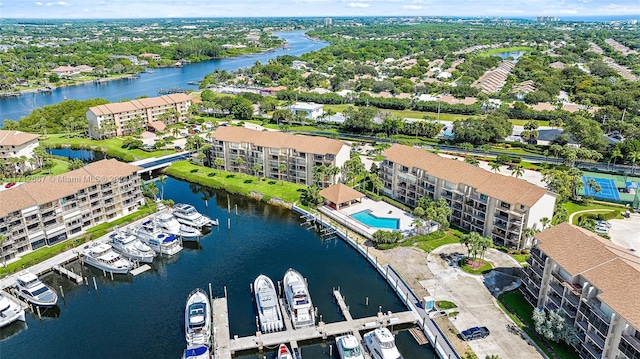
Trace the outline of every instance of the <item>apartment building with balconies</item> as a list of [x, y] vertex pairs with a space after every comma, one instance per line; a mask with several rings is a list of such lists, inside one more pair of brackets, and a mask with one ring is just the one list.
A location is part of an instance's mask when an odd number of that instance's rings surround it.
[[492, 237], [496, 245], [519, 249], [530, 247], [529, 239], [523, 236], [523, 230], [527, 228], [542, 229], [541, 218], [552, 218], [557, 196], [543, 188], [520, 179], [493, 173], [462, 161], [441, 157], [418, 148], [395, 144], [383, 153], [384, 159], [380, 166], [379, 175], [384, 184], [382, 193], [410, 206], [415, 206], [422, 196], [435, 200], [444, 198], [451, 207], [450, 223], [457, 227]]
[[15, 171], [11, 172], [20, 172], [24, 169], [30, 170], [34, 169], [38, 166], [27, 161], [19, 164], [13, 164], [8, 161], [12, 158], [17, 159], [24, 158], [29, 159], [34, 157], [33, 152], [35, 148], [39, 146], [39, 136], [40, 135], [11, 130], [0, 130], [0, 160], [5, 160], [10, 165], [15, 166]]
[[535, 307], [546, 310], [560, 310], [568, 323], [577, 329], [579, 343], [574, 346], [581, 358], [612, 359], [640, 359], [640, 309], [638, 299], [640, 295], [640, 258], [628, 249], [614, 244], [585, 229], [564, 223], [537, 234], [520, 289], [527, 301]]
[[[187, 114], [191, 103], [191, 98], [186, 94], [182, 93], [178, 93], [152, 98], [142, 98], [126, 102], [113, 103], [91, 107], [86, 112], [86, 116], [89, 121], [89, 133], [92, 138], [101, 139], [101, 138], [126, 135], [132, 133], [136, 129], [128, 125], [129, 121], [138, 118], [142, 121], [141, 126], [145, 127], [149, 124], [156, 121], [162, 121], [165, 125], [182, 121]], [[162, 117], [162, 115], [171, 110], [176, 110], [177, 116]]]
[[[227, 171], [252, 174], [261, 177], [287, 181], [300, 184], [310, 185], [316, 182], [314, 178], [314, 167], [319, 166], [342, 168], [343, 164], [350, 158], [350, 146], [341, 141], [322, 137], [296, 135], [274, 131], [257, 131], [241, 127], [219, 127], [209, 136], [212, 142], [209, 154], [212, 164], [216, 158], [224, 159], [223, 169]], [[338, 182], [341, 173], [331, 175], [326, 174], [320, 178], [318, 183], [322, 189]], [[259, 165], [259, 170], [254, 170], [254, 165]], [[280, 171], [282, 164], [285, 170]], [[242, 161], [236, 160], [242, 157]]]
[[41, 178], [0, 192], [0, 234], [7, 236], [7, 240], [1, 244], [2, 250], [0, 254], [7, 261], [38, 248], [55, 244], [82, 233], [91, 227], [104, 222], [111, 221], [136, 211], [144, 203], [138, 171], [139, 167], [110, 159], [92, 163], [80, 169], [59, 175]]

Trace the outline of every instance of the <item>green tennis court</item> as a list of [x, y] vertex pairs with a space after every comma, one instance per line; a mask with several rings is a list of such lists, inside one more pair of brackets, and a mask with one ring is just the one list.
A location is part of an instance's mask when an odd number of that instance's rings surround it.
[[[613, 200], [612, 196], [603, 195], [599, 193], [600, 196], [596, 195], [597, 199], [614, 202], [630, 203], [633, 202], [637, 185], [640, 181], [640, 177], [609, 174], [595, 172], [583, 171], [583, 178], [594, 178], [602, 187], [602, 183], [609, 182], [605, 180], [611, 180], [615, 184], [615, 188], [620, 190], [616, 195], [620, 197]], [[580, 191], [580, 195], [593, 196], [589, 194], [590, 191], [585, 187]], [[624, 190], [629, 188], [635, 189], [633, 191], [627, 192]], [[602, 189], [609, 192], [609, 188], [605, 189]], [[586, 182], [582, 183], [586, 185]], [[608, 197], [610, 198], [603, 198]]]

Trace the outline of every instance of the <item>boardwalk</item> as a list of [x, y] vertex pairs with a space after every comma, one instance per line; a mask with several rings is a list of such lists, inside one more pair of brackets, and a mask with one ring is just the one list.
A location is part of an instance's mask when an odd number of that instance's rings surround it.
[[214, 358], [221, 359], [231, 359], [230, 341], [227, 299], [225, 298], [217, 298], [213, 300], [212, 310], [213, 316], [213, 350]]

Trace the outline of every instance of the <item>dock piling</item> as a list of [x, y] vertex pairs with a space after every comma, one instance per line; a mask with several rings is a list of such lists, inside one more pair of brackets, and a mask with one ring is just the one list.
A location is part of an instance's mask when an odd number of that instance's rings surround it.
[[85, 284], [88, 288], [89, 282], [88, 284], [88, 279], [85, 275], [84, 280]]
[[114, 280], [113, 273], [114, 272], [110, 272], [110, 276], [112, 281]]
[[228, 287], [224, 286], [224, 297], [227, 298], [227, 288]]
[[236, 203], [235, 205], [235, 211], [236, 219], [238, 216], [238, 208]]
[[38, 318], [41, 320], [42, 319], [41, 314], [40, 308], [41, 307], [37, 306], [36, 307]]
[[103, 268], [103, 277], [106, 277], [106, 272]]
[[365, 299], [365, 305], [367, 308], [369, 304], [369, 300], [368, 295]]
[[329, 348], [329, 355], [332, 356], [333, 356], [332, 351], [332, 346], [330, 343]]
[[63, 287], [61, 286], [59, 286], [60, 293], [62, 298], [64, 299], [64, 294]]
[[231, 220], [230, 222], [230, 216], [228, 219], [228, 228], [230, 231], [230, 224]]
[[212, 285], [210, 282], [208, 285], [209, 290], [209, 294], [210, 300], [211, 301], [213, 300], [212, 289]]
[[94, 275], [93, 280], [94, 288], [97, 292], [97, 283]]

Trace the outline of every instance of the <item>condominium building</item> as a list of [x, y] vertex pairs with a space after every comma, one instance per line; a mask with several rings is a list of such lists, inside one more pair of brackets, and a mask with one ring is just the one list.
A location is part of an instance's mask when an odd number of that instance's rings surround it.
[[[22, 158], [23, 156], [28, 159], [33, 157], [33, 152], [35, 148], [39, 146], [39, 140], [38, 142], [39, 135], [17, 131], [9, 130], [0, 130], [0, 159], [7, 160], [11, 158]], [[36, 166], [29, 163], [24, 163], [24, 167], [16, 165], [16, 170], [19, 171], [23, 168], [28, 168], [32, 169]]]
[[640, 258], [627, 248], [618, 246], [594, 233], [567, 223], [563, 223], [537, 234], [526, 269], [521, 290], [527, 300], [535, 307], [547, 310], [560, 310], [565, 317], [565, 321], [576, 328], [579, 342], [574, 348], [578, 351], [580, 358], [595, 358], [600, 359], [619, 358], [640, 359], [640, 308], [637, 303], [640, 296]]
[[1, 244], [2, 250], [0, 254], [7, 260], [43, 246], [49, 246], [81, 233], [94, 225], [119, 218], [135, 211], [144, 203], [138, 171], [139, 167], [110, 159], [92, 163], [80, 169], [56, 176], [45, 177], [0, 192], [0, 234], [4, 234], [8, 239]]
[[[142, 98], [131, 101], [101, 105], [89, 108], [86, 112], [86, 116], [89, 121], [89, 133], [91, 137], [97, 139], [107, 137], [126, 135], [135, 131], [137, 129], [126, 124], [130, 121], [139, 118], [142, 126], [161, 120], [165, 125], [168, 124], [182, 121], [186, 115], [191, 104], [191, 99], [187, 94], [181, 93], [151, 98]], [[175, 110], [177, 115], [164, 118], [161, 116], [171, 110]]]
[[[258, 176], [275, 179], [282, 179], [295, 183], [309, 185], [315, 182], [313, 174], [314, 166], [336, 167], [341, 168], [350, 157], [350, 146], [341, 141], [322, 137], [304, 136], [272, 131], [257, 131], [241, 127], [219, 127], [210, 135], [212, 142], [210, 153], [211, 161], [220, 158], [224, 160], [224, 169], [228, 171], [250, 173]], [[340, 174], [327, 175], [319, 180], [319, 186], [326, 187], [337, 182]], [[259, 171], [252, 170], [257, 163], [261, 166]], [[285, 169], [281, 173], [279, 169], [280, 165], [284, 165]], [[242, 157], [242, 162], [236, 159]]]
[[380, 166], [379, 175], [384, 184], [383, 193], [410, 206], [415, 206], [419, 198], [425, 197], [435, 200], [445, 198], [451, 208], [450, 223], [457, 227], [492, 237], [495, 244], [512, 248], [525, 248], [531, 245], [522, 233], [525, 228], [542, 229], [541, 219], [545, 218], [552, 219], [556, 199], [556, 195], [543, 188], [520, 179], [493, 173], [462, 161], [441, 157], [418, 148], [394, 144], [383, 153], [384, 159]]

